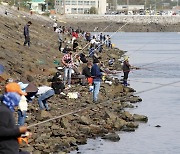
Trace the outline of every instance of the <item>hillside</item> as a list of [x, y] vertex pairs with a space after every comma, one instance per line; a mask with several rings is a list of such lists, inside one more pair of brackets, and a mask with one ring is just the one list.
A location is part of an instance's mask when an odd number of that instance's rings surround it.
[[[34, 74], [39, 75], [43, 75], [47, 74], [50, 69], [54, 67], [53, 63], [54, 59], [59, 59], [59, 54], [57, 46], [57, 37], [52, 28], [53, 21], [46, 17], [42, 17], [34, 14], [35, 15], [30, 16], [29, 13], [24, 12], [20, 12], [12, 9], [7, 8], [4, 6], [0, 6], [0, 55], [1, 63], [6, 67], [7, 76], [18, 78], [21, 76], [21, 78], [25, 78]], [[30, 28], [31, 47], [23, 46], [24, 39], [23, 32], [23, 27], [29, 20], [33, 23]], [[6, 16], [4, 13], [5, 9], [7, 9], [8, 13]]]

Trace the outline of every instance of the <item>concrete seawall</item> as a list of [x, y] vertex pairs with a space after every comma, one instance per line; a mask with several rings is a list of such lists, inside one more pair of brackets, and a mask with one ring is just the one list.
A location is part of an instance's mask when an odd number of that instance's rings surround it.
[[162, 16], [152, 15], [154, 16], [146, 15], [148, 16], [140, 15], [136, 16], [122, 15], [67, 15], [63, 17], [68, 20], [73, 20], [78, 19], [78, 21], [86, 21], [88, 22], [93, 20], [93, 22], [99, 22], [97, 21], [103, 22], [101, 21], [110, 22], [126, 22], [136, 24], [141, 24], [139, 23], [146, 24], [154, 23], [161, 24], [176, 24], [180, 23], [180, 16]]

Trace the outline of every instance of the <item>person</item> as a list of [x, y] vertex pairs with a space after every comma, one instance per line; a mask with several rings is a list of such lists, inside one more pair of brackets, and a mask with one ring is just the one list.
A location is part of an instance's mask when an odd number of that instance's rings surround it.
[[61, 51], [63, 40], [63, 34], [61, 30], [58, 32], [58, 37], [59, 47], [59, 51]]
[[91, 76], [93, 79], [93, 102], [96, 103], [97, 103], [98, 99], [98, 96], [100, 88], [102, 73], [101, 74], [100, 69], [98, 65], [99, 64], [99, 60], [96, 58], [94, 58], [93, 63], [93, 65], [91, 69]]
[[19, 126], [23, 126], [25, 122], [26, 118], [26, 114], [28, 107], [27, 99], [23, 94], [20, 99], [20, 101], [18, 107], [18, 124]]
[[87, 62], [87, 66], [83, 68], [82, 73], [83, 76], [84, 74], [87, 79], [90, 86], [91, 84], [92, 86], [93, 81], [93, 77], [92, 79], [91, 74], [92, 62]]
[[54, 88], [52, 88], [48, 86], [43, 86], [45, 85], [38, 87], [38, 91], [36, 95], [38, 96], [38, 102], [40, 109], [40, 110], [44, 110], [45, 109], [47, 111], [51, 110], [50, 109], [48, 105], [47, 100], [52, 97], [55, 93], [53, 89]]
[[128, 73], [129, 75], [131, 65], [129, 63], [129, 57], [128, 56], [124, 56], [124, 60], [122, 68], [123, 70], [124, 75], [123, 79], [123, 83], [125, 87], [126, 86], [128, 85], [127, 81], [128, 77]]
[[74, 65], [72, 56], [72, 52], [71, 51], [67, 51], [67, 54], [64, 55], [62, 59], [62, 62], [65, 68], [64, 69], [64, 86], [66, 83], [68, 79], [68, 86], [70, 89], [71, 85], [71, 77], [73, 68], [72, 70], [72, 68]]
[[73, 50], [75, 53], [78, 47], [78, 42], [79, 41], [75, 40], [73, 42]]
[[[15, 124], [15, 120], [13, 116], [14, 109], [17, 105], [18, 106], [20, 100], [20, 96], [22, 93], [20, 90], [20, 86], [16, 83], [16, 88], [19, 86], [19, 89], [15, 89], [14, 90], [13, 86], [8, 86], [8, 88], [3, 96], [2, 100], [0, 102], [0, 153], [3, 154], [14, 154], [29, 153], [27, 152], [19, 152], [19, 146], [17, 138], [26, 133], [27, 131], [27, 127], [25, 126], [18, 126]], [[13, 92], [8, 92], [9, 89], [9, 91], [15, 91]], [[11, 89], [12, 87], [12, 90]]]
[[83, 63], [87, 63], [89, 61], [85, 58], [87, 57], [82, 53], [80, 53], [80, 59]]
[[25, 38], [24, 45], [25, 47], [27, 43], [30, 48], [30, 41], [29, 28], [32, 23], [33, 22], [29, 21], [28, 22], [24, 27], [24, 36]]
[[56, 20], [53, 25], [54, 32], [55, 30], [56, 32], [56, 29], [58, 25], [57, 24], [57, 20]]
[[54, 90], [55, 92], [55, 94], [61, 94], [65, 88], [64, 84], [60, 78], [61, 78], [61, 76], [60, 72], [56, 72], [56, 73], [52, 79], [51, 80], [52, 83], [51, 86]]

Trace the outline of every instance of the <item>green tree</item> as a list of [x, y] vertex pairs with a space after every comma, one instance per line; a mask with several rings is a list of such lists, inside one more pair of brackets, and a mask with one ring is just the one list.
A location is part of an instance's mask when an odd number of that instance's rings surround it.
[[95, 7], [91, 7], [89, 11], [91, 15], [92, 14], [97, 14], [97, 9]]

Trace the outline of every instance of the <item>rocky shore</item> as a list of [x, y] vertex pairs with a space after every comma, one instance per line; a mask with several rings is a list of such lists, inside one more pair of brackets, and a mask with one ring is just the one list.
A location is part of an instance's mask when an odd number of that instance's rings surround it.
[[[83, 87], [79, 84], [75, 84], [69, 89], [64, 92], [79, 92], [79, 99], [71, 99], [62, 95], [56, 95], [48, 100], [51, 110], [40, 112], [36, 98], [32, 103], [29, 104], [28, 111], [27, 125], [32, 127], [29, 128], [33, 134], [29, 141], [29, 145], [23, 144], [22, 143], [21, 148], [34, 154], [67, 153], [73, 150], [78, 150], [78, 145], [82, 144], [86, 144], [88, 138], [94, 138], [99, 136], [104, 139], [108, 139], [113, 141], [117, 141], [121, 138], [114, 132], [119, 131], [134, 131], [137, 129], [140, 122], [147, 122], [148, 118], [143, 115], [131, 114], [125, 109], [137, 107], [135, 103], [143, 101], [137, 96], [132, 95], [136, 91], [129, 87], [124, 87], [118, 79], [108, 78], [112, 81], [112, 85], [102, 82], [100, 90], [100, 104], [93, 104], [92, 99], [92, 94], [87, 87]], [[1, 77], [1, 94], [5, 83], [5, 79], [11, 78], [23, 81], [27, 81], [35, 83], [37, 86], [52, 77], [57, 70], [55, 69], [56, 65], [55, 61], [60, 61], [63, 55], [58, 50], [57, 36], [53, 31], [52, 25], [53, 21], [47, 19], [47, 18], [36, 15], [31, 16], [25, 12], [9, 10], [10, 13], [6, 16], [4, 14], [0, 15], [0, 55], [1, 63], [6, 67], [6, 72]], [[115, 62], [111, 70], [121, 70], [121, 64], [118, 59], [125, 53], [117, 48], [109, 49], [104, 47], [103, 53], [99, 54], [105, 66], [108, 67], [108, 58], [116, 58]], [[33, 23], [30, 29], [32, 43], [30, 48], [23, 46], [23, 27], [29, 19]], [[51, 121], [34, 126], [33, 125], [48, 119], [52, 118], [62, 116]], [[86, 44], [85, 40], [79, 39], [79, 43], [82, 49]], [[84, 30], [87, 28], [85, 25], [77, 24], [76, 29], [78, 26]], [[86, 53], [86, 49], [80, 52]], [[66, 23], [67, 25], [71, 25], [71, 23]], [[67, 41], [69, 38], [67, 35]]]

